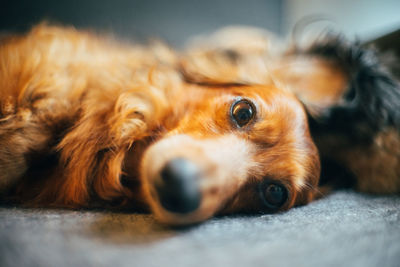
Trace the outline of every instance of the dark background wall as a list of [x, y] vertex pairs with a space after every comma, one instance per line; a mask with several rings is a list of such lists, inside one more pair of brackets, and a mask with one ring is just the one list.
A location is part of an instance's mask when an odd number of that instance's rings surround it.
[[173, 45], [180, 45], [191, 35], [212, 31], [221, 26], [235, 24], [253, 25], [266, 28], [276, 33], [281, 33], [282, 1], [278, 0], [171, 0], [73, 0], [66, 1], [61, 0], [0, 0], [0, 31], [24, 31], [32, 25], [45, 19], [66, 24], [72, 24], [78, 27], [91, 28], [113, 32], [118, 35], [130, 39], [144, 39], [155, 36], [163, 38]]
[[400, 0], [394, 0], [229, 0], [64, 0], [0, 0], [0, 33], [6, 31], [24, 31], [36, 23], [44, 20], [74, 25], [79, 28], [92, 28], [102, 31], [111, 32], [122, 38], [144, 40], [150, 37], [159, 37], [176, 46], [182, 46], [185, 40], [192, 35], [209, 32], [226, 25], [237, 24], [251, 25], [265, 28], [282, 35], [289, 33], [297, 22], [305, 16], [318, 14], [323, 15], [332, 20], [340, 30], [351, 36], [356, 36], [362, 40], [371, 40], [382, 35], [400, 28]]

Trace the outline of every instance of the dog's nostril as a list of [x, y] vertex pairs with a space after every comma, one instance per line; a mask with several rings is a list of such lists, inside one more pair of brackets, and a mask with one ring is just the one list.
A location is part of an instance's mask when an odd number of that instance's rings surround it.
[[198, 180], [200, 173], [199, 168], [191, 161], [181, 158], [177, 158], [168, 162], [161, 170], [159, 180], [155, 180], [155, 187], [159, 197], [161, 204], [166, 210], [177, 213], [188, 213], [195, 210], [199, 207], [201, 200], [201, 194], [198, 185]]

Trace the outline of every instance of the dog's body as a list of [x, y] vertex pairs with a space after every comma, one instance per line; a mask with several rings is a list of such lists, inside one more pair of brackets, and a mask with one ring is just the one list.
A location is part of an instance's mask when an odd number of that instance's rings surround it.
[[[234, 70], [243, 63], [241, 58], [229, 61], [233, 79], [217, 78], [207, 79], [207, 74], [194, 63], [192, 55], [180, 57], [160, 44], [146, 48], [120, 45], [73, 29], [39, 26], [26, 35], [5, 40], [0, 46], [0, 189], [5, 198], [29, 205], [79, 208], [97, 206], [150, 208], [159, 220], [171, 224], [182, 224], [202, 221], [216, 214], [239, 212], [273, 212], [308, 203], [320, 194], [317, 188], [320, 172], [320, 164], [317, 150], [310, 136], [306, 112], [299, 98], [311, 109], [313, 104], [301, 94], [302, 87], [292, 82], [276, 68], [268, 71], [268, 79], [260, 71], [243, 82]], [[335, 162], [344, 162], [355, 175], [365, 175], [356, 171], [364, 168], [349, 163], [357, 149], [377, 149], [391, 159], [380, 161], [374, 171], [392, 165], [393, 171], [379, 181], [378, 187], [373, 181], [377, 176], [367, 180], [359, 179], [358, 188], [365, 191], [385, 193], [400, 192], [399, 158], [398, 113], [383, 105], [387, 113], [373, 135], [374, 142], [361, 143], [347, 153], [348, 143], [344, 142], [341, 149], [331, 153], [325, 138], [335, 140], [334, 147], [340, 144], [329, 125], [320, 124], [321, 109], [311, 114], [314, 134], [323, 156], [335, 154]], [[345, 95], [348, 78], [335, 74], [340, 92], [338, 99]], [[215, 66], [207, 72], [217, 75], [224, 66]], [[332, 101], [321, 110], [333, 109], [338, 102]], [[278, 84], [287, 84], [293, 88], [289, 90]], [[256, 83], [251, 81], [252, 77], [260, 78]]]

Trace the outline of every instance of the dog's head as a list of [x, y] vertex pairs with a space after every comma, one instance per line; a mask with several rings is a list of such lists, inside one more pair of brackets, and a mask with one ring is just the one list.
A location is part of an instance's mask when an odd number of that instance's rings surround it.
[[191, 86], [181, 97], [171, 104], [171, 111], [163, 125], [164, 129], [157, 140], [146, 149], [141, 164], [141, 177], [143, 188], [152, 211], [160, 221], [170, 224], [184, 224], [200, 222], [216, 214], [223, 214], [237, 212], [274, 212], [286, 210], [296, 205], [304, 204], [312, 200], [315, 194], [320, 172], [318, 153], [310, 137], [305, 112], [300, 102], [290, 93], [271, 86], [227, 86], [223, 88], [214, 88], [203, 86]]

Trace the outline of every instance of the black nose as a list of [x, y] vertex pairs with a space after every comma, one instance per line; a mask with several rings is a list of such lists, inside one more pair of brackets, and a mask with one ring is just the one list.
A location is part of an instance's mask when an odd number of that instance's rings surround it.
[[161, 205], [167, 210], [172, 212], [184, 214], [195, 210], [199, 207], [201, 200], [201, 194], [198, 187], [199, 168], [191, 161], [181, 158], [177, 158], [167, 162], [161, 171], [159, 179], [155, 181], [155, 187], [159, 197]]

